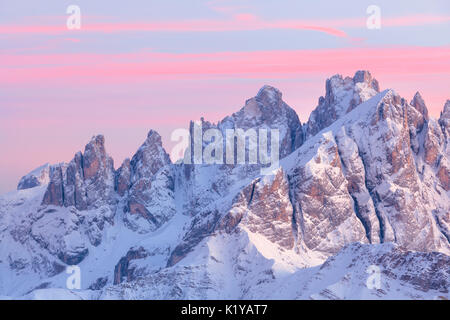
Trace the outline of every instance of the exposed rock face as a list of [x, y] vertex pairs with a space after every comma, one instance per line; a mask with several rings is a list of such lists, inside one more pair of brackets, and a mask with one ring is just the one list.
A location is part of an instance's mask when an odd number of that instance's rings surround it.
[[[413, 107], [422, 115], [423, 115], [425, 121], [427, 121], [429, 118], [428, 114], [428, 110], [422, 97], [418, 91], [413, 98], [410, 104]], [[417, 126], [420, 127], [420, 125]]]
[[130, 159], [126, 158], [120, 168], [116, 171], [115, 180], [115, 189], [119, 196], [123, 197], [129, 189], [131, 185], [131, 168]]
[[[335, 139], [331, 133], [324, 134], [311, 157], [307, 154], [299, 154], [298, 160], [302, 159], [295, 167], [289, 176], [292, 202], [295, 209], [295, 219], [298, 232], [299, 244], [303, 250], [311, 250], [321, 252], [327, 256], [338, 251], [346, 244], [353, 242], [364, 242], [368, 241], [365, 228], [353, 210], [353, 200], [349, 192], [348, 182], [345, 177], [339, 152]], [[374, 233], [370, 229], [369, 234]]]
[[243, 227], [256, 234], [264, 236], [268, 240], [286, 249], [293, 249], [295, 240], [292, 226], [293, 210], [289, 197], [289, 183], [286, 175], [281, 168], [276, 175], [264, 177], [255, 181], [244, 189], [234, 199], [231, 210], [220, 222], [218, 229], [230, 233], [238, 226]]
[[319, 98], [319, 103], [315, 110], [312, 112], [308, 121], [305, 125], [306, 137], [313, 136], [356, 107], [363, 102], [368, 100], [379, 92], [379, 86], [377, 80], [373, 78], [368, 71], [357, 71], [353, 78], [349, 77], [344, 78], [340, 75], [335, 75], [326, 81], [326, 95]]
[[[367, 173], [366, 179], [368, 188], [373, 198], [381, 226], [382, 242], [394, 241], [407, 248], [420, 251], [435, 250], [442, 248], [448, 248], [449, 242], [443, 238], [435, 221], [434, 210], [438, 210], [437, 204], [432, 200], [437, 198], [439, 194], [434, 194], [434, 190], [423, 184], [423, 178], [417, 169], [422, 160], [418, 157], [412, 151], [408, 126], [408, 111], [412, 107], [391, 90], [382, 98], [370, 120], [371, 126], [359, 125], [362, 130], [354, 130], [360, 149]], [[429, 128], [432, 121], [428, 121]]]
[[447, 140], [450, 139], [450, 133], [449, 135], [450, 125], [450, 100], [447, 100], [444, 106], [443, 111], [439, 119], [439, 122], [442, 127], [444, 132], [446, 135]]
[[437, 175], [441, 184], [446, 191], [450, 191], [450, 162], [449, 158], [450, 150], [450, 100], [447, 100], [444, 106], [444, 108], [439, 119], [439, 123], [441, 127], [445, 139], [445, 143], [443, 145], [441, 154], [442, 154], [439, 160], [438, 172]]
[[95, 207], [99, 207], [106, 198], [106, 203], [112, 203], [114, 187], [114, 166], [113, 159], [107, 155], [104, 145], [105, 141], [103, 136], [99, 135], [94, 138], [86, 147], [82, 160], [83, 160], [83, 167], [84, 179], [86, 187], [86, 198], [88, 207], [94, 206]]
[[[146, 140], [133, 157], [130, 163], [130, 169], [127, 169], [126, 165], [120, 169], [119, 177], [123, 178], [129, 175], [126, 171], [131, 170], [129, 186], [130, 184], [129, 194], [125, 210], [128, 214], [124, 218], [129, 227], [140, 232], [146, 232], [155, 230], [170, 219], [175, 213], [174, 186], [174, 175], [171, 161], [168, 155], [162, 146], [161, 138], [157, 132], [151, 130]], [[116, 187], [119, 191], [120, 186]]]
[[73, 206], [80, 210], [84, 210], [94, 208], [98, 208], [104, 205], [109, 205], [114, 203], [114, 167], [112, 158], [107, 155], [104, 146], [104, 137], [100, 135], [92, 138], [90, 142], [86, 145], [84, 154], [78, 152], [69, 164], [62, 164], [52, 167], [50, 171], [50, 182], [48, 186], [47, 191], [42, 202], [43, 205], [52, 205], [69, 207]]
[[134, 269], [129, 267], [132, 260], [141, 259], [145, 258], [148, 254], [144, 248], [140, 247], [135, 249], [130, 249], [125, 256], [121, 258], [117, 265], [115, 266], [114, 273], [114, 284], [119, 284], [125, 280], [130, 281], [134, 280]]
[[440, 126], [435, 119], [431, 119], [427, 123], [427, 130], [425, 134], [424, 143], [424, 159], [425, 163], [433, 167], [437, 165], [439, 160], [440, 154], [445, 138]]
[[261, 88], [256, 96], [246, 101], [245, 106], [238, 112], [224, 119], [217, 125], [223, 132], [227, 129], [234, 128], [240, 128], [246, 130], [251, 128], [256, 129], [263, 128], [280, 129], [280, 157], [282, 158], [288, 155], [302, 144], [304, 140], [301, 123], [295, 111], [291, 108], [283, 101], [281, 92], [276, 88], [266, 85]]
[[42, 185], [44, 185], [48, 183], [50, 178], [50, 166], [48, 163], [34, 170], [25, 176], [21, 178], [17, 187], [17, 190], [20, 190], [32, 188]]
[[194, 217], [188, 228], [188, 230], [179, 243], [172, 251], [167, 262], [168, 267], [172, 266], [176, 264], [185, 257], [189, 253], [204, 239], [212, 234], [216, 229], [219, 221], [221, 217], [220, 213], [216, 210], [205, 210]]
[[360, 156], [358, 146], [354, 140], [350, 138], [345, 127], [341, 127], [335, 137], [337, 143], [339, 155], [341, 160], [343, 173], [348, 183], [347, 185], [347, 189], [354, 202], [354, 207], [355, 215], [361, 220], [366, 232], [366, 236], [370, 243], [379, 243], [381, 234], [380, 225], [376, 212], [374, 204], [366, 185], [366, 173], [363, 161]]

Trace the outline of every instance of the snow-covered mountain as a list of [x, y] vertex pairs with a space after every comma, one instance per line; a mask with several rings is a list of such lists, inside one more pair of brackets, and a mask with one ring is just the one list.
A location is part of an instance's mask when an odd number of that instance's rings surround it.
[[[449, 299], [450, 282], [450, 99], [445, 105], [439, 119], [429, 118], [425, 103], [418, 92], [409, 103], [392, 90], [380, 91], [378, 82], [366, 71], [359, 71], [352, 77], [332, 76], [326, 83], [326, 91], [306, 124], [301, 124], [295, 111], [283, 101], [281, 91], [266, 85], [240, 110], [216, 124], [201, 119], [202, 132], [214, 128], [224, 133], [228, 129], [279, 129], [281, 165], [270, 175], [261, 175], [259, 165], [200, 164], [172, 163], [162, 144], [160, 135], [152, 130], [134, 156], [115, 170], [112, 158], [106, 152], [104, 136], [96, 136], [68, 163], [45, 165], [22, 178], [16, 191], [0, 196], [0, 296], [5, 298], [162, 299], [421, 299]], [[66, 267], [78, 264], [81, 277], [81, 289], [68, 289]], [[380, 278], [378, 285], [372, 288], [367, 282], [375, 276]], [[195, 126], [192, 121], [189, 128], [192, 134]]]

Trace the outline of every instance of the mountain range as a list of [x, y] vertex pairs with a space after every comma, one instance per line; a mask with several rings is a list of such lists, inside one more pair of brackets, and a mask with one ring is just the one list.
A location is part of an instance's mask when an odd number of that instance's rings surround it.
[[[224, 133], [228, 129], [278, 129], [280, 134], [280, 166], [269, 175], [260, 175], [260, 165], [196, 164], [173, 162], [164, 148], [159, 134], [152, 129], [137, 152], [115, 169], [114, 161], [106, 152], [104, 136], [96, 135], [69, 163], [46, 164], [26, 175], [19, 181], [17, 190], [0, 196], [0, 296], [5, 299], [443, 299], [449, 299], [450, 274], [450, 99], [446, 102], [438, 120], [429, 116], [425, 102], [419, 92], [409, 101], [401, 97], [393, 89], [381, 90], [378, 81], [367, 71], [357, 71], [353, 77], [333, 76], [326, 81], [325, 91], [306, 123], [301, 123], [296, 112], [283, 101], [281, 91], [266, 85], [238, 111], [216, 123], [200, 120], [203, 132], [214, 127]], [[67, 266], [79, 266], [81, 281], [81, 289], [68, 289]], [[370, 270], [379, 270], [379, 283], [375, 288], [367, 284], [372, 275]], [[195, 125], [192, 121], [189, 126], [191, 134]]]

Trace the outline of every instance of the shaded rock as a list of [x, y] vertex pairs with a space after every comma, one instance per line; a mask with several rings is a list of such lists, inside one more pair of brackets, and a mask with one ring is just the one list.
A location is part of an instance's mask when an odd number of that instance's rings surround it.
[[115, 267], [114, 272], [114, 285], [119, 284], [124, 281], [124, 280], [128, 282], [134, 280], [134, 274], [133, 276], [134, 269], [129, 267], [132, 260], [141, 259], [145, 258], [148, 254], [144, 248], [140, 247], [136, 249], [130, 249], [124, 257], [122, 257]]
[[83, 210], [100, 207], [106, 204], [114, 204], [114, 174], [113, 159], [106, 154], [104, 143], [104, 137], [100, 135], [92, 138], [86, 146], [84, 154], [78, 152], [69, 164], [60, 164], [50, 169], [50, 182], [42, 202], [43, 205], [52, 205], [69, 207], [74, 206], [79, 210]]
[[125, 194], [129, 189], [131, 185], [131, 166], [129, 158], [125, 159], [121, 167], [116, 171], [115, 178], [115, 189], [117, 193], [121, 196], [124, 196]]
[[48, 163], [34, 170], [28, 174], [21, 178], [21, 179], [18, 184], [17, 189], [18, 190], [20, 190], [32, 188], [42, 185], [44, 185], [48, 183], [50, 179], [50, 166]]
[[[125, 211], [127, 214], [124, 219], [128, 226], [132, 229], [141, 232], [146, 232], [155, 230], [170, 219], [175, 213], [174, 188], [174, 175], [171, 161], [168, 155], [162, 146], [161, 138], [157, 132], [151, 130], [148, 135], [146, 140], [133, 157], [130, 163], [131, 175], [131, 184], [127, 204]], [[126, 168], [124, 172], [126, 176]]]

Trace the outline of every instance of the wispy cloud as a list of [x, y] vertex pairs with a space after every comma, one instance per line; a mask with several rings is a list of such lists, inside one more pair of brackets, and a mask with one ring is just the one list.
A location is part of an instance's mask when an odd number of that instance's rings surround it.
[[[107, 23], [95, 23], [83, 24], [82, 30], [71, 30], [70, 33], [110, 33], [133, 32], [215, 32], [238, 31], [250, 31], [276, 29], [309, 30], [323, 32], [335, 36], [342, 37], [346, 36], [345, 32], [334, 28], [327, 27], [326, 24], [322, 25], [317, 25], [312, 21], [267, 21], [250, 14], [237, 14], [232, 17], [225, 19], [212, 19], [198, 20], [176, 21], [133, 22]], [[69, 33], [65, 25], [2, 25], [0, 28], [0, 34], [25, 34], [40, 34], [53, 35]]]
[[[356, 18], [349, 18], [321, 20], [272, 20], [266, 19], [247, 13], [236, 13], [230, 17], [223, 19], [204, 19], [180, 21], [121, 22], [115, 23], [109, 22], [96, 23], [92, 22], [83, 24], [82, 30], [69, 32], [74, 33], [109, 33], [132, 32], [214, 32], [237, 31], [250, 31], [276, 29], [289, 30], [308, 30], [321, 32], [338, 37], [347, 37], [346, 32], [341, 28], [364, 28], [366, 23], [366, 17]], [[428, 15], [409, 15], [411, 16], [387, 17], [383, 17], [382, 22], [383, 27], [420, 26], [425, 25], [441, 24], [450, 22], [450, 16]], [[68, 33], [68, 30], [64, 24], [56, 25], [38, 25], [4, 25], [0, 26], [0, 34], [46, 34], [51, 35]]]
[[450, 73], [450, 47], [394, 47], [390, 48], [352, 48], [280, 51], [228, 52], [189, 54], [182, 54], [151, 52], [114, 54], [51, 54], [20, 55], [6, 54], [0, 55], [0, 83], [28, 83], [38, 81], [54, 81], [61, 84], [64, 80], [99, 83], [122, 82], [130, 82], [153, 77], [201, 77], [207, 75], [248, 77], [248, 78], [264, 76], [273, 77], [286, 77], [317, 73], [329, 74], [331, 70], [347, 73], [362, 68], [387, 73], [417, 74], [426, 73], [435, 74]]

